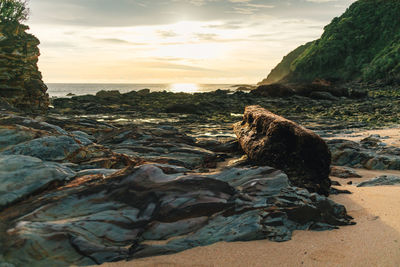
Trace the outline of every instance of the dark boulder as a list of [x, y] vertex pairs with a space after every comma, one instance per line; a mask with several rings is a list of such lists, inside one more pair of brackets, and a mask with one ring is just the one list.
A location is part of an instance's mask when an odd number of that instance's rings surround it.
[[320, 100], [324, 100], [337, 101], [338, 99], [338, 98], [334, 96], [329, 92], [313, 91], [309, 96], [310, 98]]
[[241, 146], [250, 159], [258, 164], [271, 166], [284, 171], [288, 174], [289, 178], [294, 185], [325, 195], [329, 195], [331, 183], [329, 176], [330, 171], [331, 155], [327, 145], [317, 134], [298, 125], [297, 124], [282, 117], [278, 116], [259, 106], [250, 106], [246, 108], [243, 121], [234, 125], [234, 131], [238, 138]]
[[272, 97], [286, 97], [294, 95], [296, 93], [291, 88], [285, 85], [281, 84], [272, 84], [268, 85], [262, 85], [258, 87], [255, 90], [251, 91], [252, 94], [257, 96]]

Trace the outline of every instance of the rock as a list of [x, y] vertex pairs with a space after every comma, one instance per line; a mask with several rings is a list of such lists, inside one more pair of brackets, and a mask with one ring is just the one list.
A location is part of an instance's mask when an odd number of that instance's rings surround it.
[[330, 93], [328, 92], [314, 91], [308, 96], [313, 99], [324, 100], [336, 101], [339, 100], [338, 98], [334, 96]]
[[26, 198], [37, 192], [42, 190], [53, 183], [61, 183], [73, 177], [76, 174], [71, 170], [59, 164], [43, 161], [37, 158], [18, 155], [0, 155], [0, 210], [5, 207], [18, 201]]
[[335, 188], [331, 187], [331, 189], [330, 194], [332, 195], [347, 194], [353, 194], [350, 191], [346, 190], [342, 190]]
[[357, 185], [357, 187], [364, 187], [379, 186], [383, 186], [400, 185], [400, 176], [388, 175], [383, 175], [372, 179], [368, 181], [362, 182]]
[[[193, 169], [202, 167], [209, 168], [215, 168], [218, 162], [223, 161], [222, 153], [214, 152], [204, 148], [200, 144], [196, 144], [195, 139], [184, 134], [174, 127], [156, 126], [145, 127], [143, 124], [139, 126], [132, 126], [124, 127], [112, 131], [108, 130], [100, 133], [97, 138], [97, 142], [109, 148], [116, 153], [125, 154], [131, 157], [140, 158], [151, 162], [155, 162], [163, 164], [178, 165], [189, 169]], [[224, 150], [222, 146], [220, 150]]]
[[335, 177], [342, 178], [361, 178], [362, 176], [357, 173], [354, 169], [343, 167], [334, 166], [331, 168], [331, 172], [330, 175]]
[[117, 90], [107, 91], [101, 90], [103, 91], [100, 91], [96, 93], [96, 97], [108, 99], [120, 98], [122, 96], [120, 92]]
[[61, 162], [66, 160], [70, 155], [78, 150], [83, 146], [75, 139], [69, 136], [49, 136], [36, 139], [26, 142], [18, 144], [1, 152], [1, 154], [6, 155], [23, 155], [35, 157], [48, 161], [57, 161]]
[[4, 37], [0, 42], [0, 98], [4, 98], [8, 103], [17, 108], [29, 112], [43, 112], [47, 110], [49, 103], [49, 98], [47, 92], [47, 86], [43, 83], [41, 73], [39, 72], [37, 64], [40, 53], [38, 48], [39, 40], [33, 35], [26, 33], [28, 27], [15, 22], [2, 22], [0, 25], [0, 35]]
[[[221, 241], [245, 241], [263, 239], [278, 241], [290, 240], [293, 230], [328, 230], [352, 223], [344, 207], [335, 203], [323, 196], [290, 186], [287, 176], [282, 172], [269, 167], [233, 168], [210, 174], [180, 172], [181, 166], [147, 164], [137, 167], [128, 169], [104, 178], [96, 175], [79, 177], [63, 187], [48, 191], [10, 208], [5, 212], [0, 212], [0, 220], [6, 227], [0, 229], [0, 244], [5, 261], [18, 266], [25, 262], [38, 266], [85, 265], [172, 253]], [[150, 244], [146, 241], [170, 239], [162, 245]]]
[[268, 85], [262, 85], [251, 91], [251, 94], [258, 96], [269, 97], [286, 97], [294, 95], [295, 93], [293, 90], [285, 85], [281, 84], [272, 84]]
[[340, 139], [335, 139], [327, 141], [332, 154], [332, 164], [340, 166], [345, 166], [357, 168], [365, 168], [371, 170], [400, 170], [400, 148], [381, 145], [379, 140], [375, 138], [367, 138], [361, 142], [357, 142]]
[[291, 121], [276, 115], [258, 106], [250, 106], [246, 108], [243, 121], [234, 125], [234, 131], [238, 138], [241, 146], [250, 159], [258, 164], [267, 165], [280, 169], [287, 173], [292, 183], [296, 186], [306, 188], [312, 192], [317, 192], [325, 195], [329, 195], [331, 183], [329, 177], [331, 156], [328, 148], [325, 142], [317, 135], [311, 131], [304, 128]]
[[165, 112], [168, 113], [175, 113], [192, 114], [200, 114], [201, 112], [199, 107], [195, 105], [189, 104], [176, 104], [166, 107]]
[[142, 90], [137, 91], [137, 94], [143, 96], [150, 94], [150, 89], [146, 88], [144, 89], [140, 89]]

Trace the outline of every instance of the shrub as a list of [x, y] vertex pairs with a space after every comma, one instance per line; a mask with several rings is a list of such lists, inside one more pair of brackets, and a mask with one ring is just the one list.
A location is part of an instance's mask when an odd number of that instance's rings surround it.
[[27, 20], [29, 14], [29, 10], [27, 7], [27, 0], [0, 0], [0, 23], [3, 22], [21, 22]]

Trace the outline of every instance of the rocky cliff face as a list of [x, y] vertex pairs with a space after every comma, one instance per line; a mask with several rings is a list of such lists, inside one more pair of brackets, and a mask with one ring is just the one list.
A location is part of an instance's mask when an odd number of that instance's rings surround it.
[[26, 33], [28, 27], [14, 22], [9, 22], [5, 23], [0, 23], [0, 98], [2, 98], [15, 107], [24, 111], [31, 112], [41, 112], [47, 109], [49, 102], [49, 98], [47, 92], [47, 86], [43, 83], [41, 74], [38, 68], [37, 64], [40, 53], [38, 48], [39, 40], [33, 35]]

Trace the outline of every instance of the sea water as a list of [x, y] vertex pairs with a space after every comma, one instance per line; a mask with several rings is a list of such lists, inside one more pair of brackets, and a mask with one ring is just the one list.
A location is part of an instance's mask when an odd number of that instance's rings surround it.
[[95, 94], [100, 91], [105, 90], [109, 91], [113, 90], [117, 90], [121, 93], [126, 93], [132, 91], [138, 91], [142, 89], [149, 89], [153, 92], [161, 91], [176, 92], [174, 93], [181, 92], [193, 93], [200, 92], [209, 92], [214, 91], [219, 89], [224, 90], [235, 90], [238, 85], [226, 84], [92, 84], [62, 83], [48, 83], [48, 92], [51, 97], [64, 97], [69, 94], [78, 95]]

